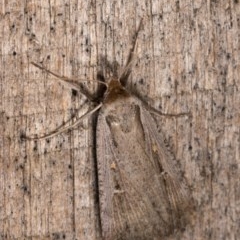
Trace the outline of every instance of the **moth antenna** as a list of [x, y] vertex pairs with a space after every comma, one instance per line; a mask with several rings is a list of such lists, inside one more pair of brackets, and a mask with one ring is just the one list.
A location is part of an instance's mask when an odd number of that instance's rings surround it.
[[138, 35], [140, 31], [142, 26], [143, 18], [141, 18], [140, 22], [135, 35], [134, 38], [133, 44], [131, 50], [130, 48], [130, 52], [128, 56], [127, 62], [125, 66], [120, 75], [120, 82], [124, 85], [126, 85], [129, 74], [130, 76], [131, 69], [135, 59], [136, 59], [136, 52], [138, 40]]
[[[31, 62], [31, 64], [40, 69], [45, 71], [50, 74], [58, 78], [58, 80], [65, 84], [66, 83], [70, 85], [71, 87], [72, 88], [78, 91], [80, 91], [80, 89], [78, 85], [79, 84], [74, 83], [73, 81], [79, 80], [79, 79], [71, 78], [65, 77], [67, 76], [62, 76], [51, 71], [42, 66], [39, 65], [33, 62]], [[87, 80], [89, 79], [84, 80], [80, 79], [81, 83], [82, 82], [95, 82], [105, 85], [107, 88], [108, 86], [108, 84], [104, 82], [97, 80]]]
[[22, 137], [28, 140], [32, 140], [47, 139], [51, 137], [55, 136], [70, 129], [72, 129], [78, 125], [81, 121], [95, 112], [102, 107], [102, 103], [101, 103], [98, 105], [90, 111], [81, 116], [76, 122], [69, 126], [66, 126], [66, 125], [71, 119], [65, 124], [62, 126], [56, 129], [52, 132], [51, 133], [40, 136], [35, 137], [27, 136]]

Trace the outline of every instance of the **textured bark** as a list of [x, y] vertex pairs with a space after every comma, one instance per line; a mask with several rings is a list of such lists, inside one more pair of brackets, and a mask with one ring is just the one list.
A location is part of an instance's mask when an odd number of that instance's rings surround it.
[[[163, 0], [109, 1], [44, 1], [3, 1], [1, 5], [0, 38], [1, 45], [0, 88], [0, 239], [98, 239], [99, 235], [98, 212], [96, 198], [96, 167], [93, 155], [93, 133], [91, 117], [73, 131], [58, 135], [48, 140], [25, 141], [20, 138], [22, 134], [41, 134], [49, 132], [69, 120], [76, 109], [81, 108], [79, 116], [87, 111], [86, 98], [55, 81], [47, 74], [31, 65], [31, 61], [42, 64], [56, 73], [80, 79], [95, 79], [103, 56], [111, 62], [116, 60], [123, 67], [139, 21], [143, 17], [144, 29], [139, 33], [137, 65], [132, 68], [131, 81], [150, 105], [166, 113], [191, 112], [193, 118], [158, 118], [188, 182], [191, 186], [196, 205], [196, 220], [186, 228], [180, 239], [236, 239], [240, 234], [240, 174], [239, 170], [240, 158], [240, 116], [239, 112], [240, 100], [239, 86], [240, 64], [240, 4], [238, 0], [202, 1], [167, 1]], [[86, 83], [93, 92], [97, 87]], [[173, 235], [169, 239], [179, 239], [179, 235]]]

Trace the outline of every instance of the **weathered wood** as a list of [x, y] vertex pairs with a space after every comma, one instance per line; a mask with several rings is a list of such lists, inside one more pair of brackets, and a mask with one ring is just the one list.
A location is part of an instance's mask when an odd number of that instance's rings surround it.
[[[0, 239], [97, 239], [99, 235], [98, 215], [96, 197], [96, 172], [93, 154], [93, 138], [91, 120], [86, 120], [74, 131], [61, 134], [48, 140], [26, 141], [21, 140], [21, 134], [40, 134], [48, 132], [70, 119], [76, 109], [81, 108], [79, 115], [87, 111], [86, 98], [55, 81], [49, 75], [29, 64], [33, 60], [60, 74], [81, 79], [95, 79], [101, 63], [101, 56], [107, 57], [110, 62], [117, 60], [123, 67], [132, 41], [132, 37], [141, 18], [144, 17], [144, 28], [139, 35], [137, 64], [131, 74], [132, 83], [151, 105], [167, 113], [192, 112], [192, 119], [158, 117], [158, 119], [169, 139], [178, 160], [179, 167], [183, 168], [185, 177], [191, 186], [197, 208], [196, 221], [187, 227], [185, 233], [173, 235], [168, 239], [237, 239], [240, 234], [240, 181], [239, 177], [240, 151], [239, 143], [240, 121], [239, 109], [240, 103], [239, 87], [240, 63], [240, 4], [238, 0], [202, 1], [139, 1], [47, 1], [6, 1], [1, 4], [0, 39], [1, 44], [0, 85], [0, 207]], [[89, 83], [89, 87], [93, 92], [96, 87]]]

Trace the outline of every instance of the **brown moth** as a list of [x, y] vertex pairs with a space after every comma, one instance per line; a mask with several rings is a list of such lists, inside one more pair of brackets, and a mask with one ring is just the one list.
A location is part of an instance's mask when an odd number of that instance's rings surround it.
[[[102, 101], [92, 110], [77, 120], [73, 125], [60, 128], [49, 134], [33, 139], [47, 138], [74, 127], [84, 118], [98, 111], [96, 131], [96, 153], [98, 172], [98, 182], [100, 218], [102, 237], [105, 240], [147, 240], [160, 239], [173, 233], [176, 228], [184, 228], [190, 207], [190, 203], [191, 199], [189, 190], [186, 184], [179, 174], [179, 170], [174, 167], [173, 160], [174, 157], [166, 143], [164, 135], [158, 128], [152, 114], [158, 112], [151, 109], [142, 101], [131, 93], [126, 87], [128, 76], [129, 76], [136, 46], [137, 36], [141, 26], [140, 23], [126, 65], [122, 73], [119, 77], [113, 77], [102, 83], [107, 86], [102, 97]], [[57, 77], [64, 83], [71, 83], [70, 79], [58, 75], [34, 63], [36, 67], [40, 68]], [[78, 90], [87, 95], [81, 88], [71, 85], [74, 89]]]

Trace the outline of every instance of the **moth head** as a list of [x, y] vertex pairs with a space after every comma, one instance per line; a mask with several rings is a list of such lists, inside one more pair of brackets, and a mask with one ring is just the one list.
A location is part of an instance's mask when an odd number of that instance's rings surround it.
[[122, 85], [118, 79], [114, 78], [110, 79], [110, 80], [108, 84], [108, 91], [117, 91], [115, 90], [123, 88]]
[[107, 91], [106, 92], [104, 96], [104, 103], [108, 104], [124, 98], [128, 98], [130, 95], [125, 88], [117, 78], [112, 78], [108, 83]]

